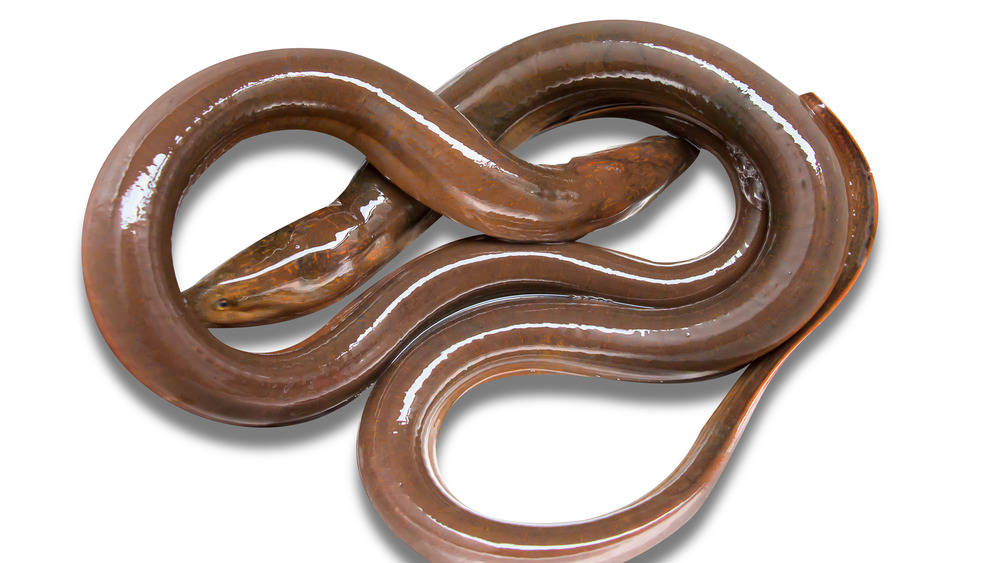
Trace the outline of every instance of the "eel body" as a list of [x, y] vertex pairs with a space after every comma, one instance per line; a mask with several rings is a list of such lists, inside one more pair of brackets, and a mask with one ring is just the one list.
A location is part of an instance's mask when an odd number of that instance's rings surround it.
[[[871, 173], [855, 141], [815, 95], [798, 96], [748, 60], [716, 42], [679, 30], [643, 22], [580, 23], [530, 36], [479, 61], [435, 94], [371, 60], [337, 51], [289, 50], [251, 54], [210, 67], [174, 87], [142, 114], [112, 151], [95, 182], [84, 222], [83, 261], [86, 289], [97, 324], [114, 353], [140, 381], [167, 400], [200, 416], [238, 425], [263, 426], [297, 423], [330, 412], [377, 381], [365, 409], [357, 449], [365, 489], [384, 521], [415, 550], [433, 561], [623, 561], [651, 547], [689, 519], [716, 483], [765, 387], [784, 359], [839, 303], [860, 273], [874, 240], [877, 204]], [[655, 490], [622, 509], [581, 523], [528, 525], [493, 520], [462, 505], [441, 482], [434, 452], [437, 432], [449, 407], [470, 388], [496, 378], [542, 372], [668, 383], [716, 376], [747, 367], [707, 424], [686, 458]], [[253, 304], [245, 294], [231, 298], [211, 292], [253, 272], [255, 295], [266, 293], [270, 283], [303, 281], [308, 257], [291, 253], [254, 270], [261, 256], [250, 256], [184, 297], [173, 275], [170, 240], [175, 212], [186, 189], [215, 158], [247, 136], [292, 127], [336, 135], [361, 150], [368, 162], [332, 212], [346, 245], [342, 263], [367, 263], [362, 273], [336, 281], [337, 256], [315, 268], [316, 285]], [[704, 255], [688, 262], [661, 264], [576, 242], [566, 242], [637, 211], [688, 165], [696, 148], [714, 154], [728, 171], [736, 198], [736, 218], [724, 241]], [[489, 235], [454, 242], [422, 256], [380, 280], [307, 340], [278, 352], [258, 354], [232, 349], [214, 338], [205, 324], [250, 324], [294, 316], [358, 283], [436, 217], [440, 213]], [[658, 126], [669, 133], [553, 167], [533, 165], [511, 155], [508, 149], [550, 127], [599, 115], [630, 117]], [[237, 311], [241, 299], [247, 313], [212, 316], [194, 310]]]

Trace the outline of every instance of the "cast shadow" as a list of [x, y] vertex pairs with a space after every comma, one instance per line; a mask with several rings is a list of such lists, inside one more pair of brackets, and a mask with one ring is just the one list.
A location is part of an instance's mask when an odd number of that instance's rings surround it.
[[[144, 387], [123, 367], [105, 343], [90, 314], [83, 285], [79, 279], [78, 295], [89, 333], [107, 371], [126, 389], [129, 395], [163, 421], [212, 441], [246, 447], [281, 448], [309, 441], [358, 422], [367, 392], [334, 413], [300, 425], [262, 429], [237, 427], [206, 420], [171, 405]], [[264, 346], [276, 339], [299, 341], [316, 331], [347, 303], [384, 275], [412, 259], [444, 243], [476, 234], [471, 230], [444, 217], [347, 299], [327, 309], [291, 322], [245, 329], [216, 329], [212, 332], [227, 344], [244, 349]], [[201, 193], [211, 189], [228, 170], [243, 161], [274, 150], [318, 151], [338, 159], [357, 161], [358, 151], [343, 142], [333, 142], [325, 135], [293, 131], [267, 134], [244, 141], [215, 163], [198, 182], [198, 188], [187, 195], [186, 206], [198, 205]], [[473, 393], [461, 399], [450, 413], [441, 439], [446, 439], [447, 427], [458, 425], [466, 414], [489, 400], [537, 393], [590, 395], [596, 393], [624, 401], [664, 401], [663, 397], [652, 397], [643, 390], [644, 384], [621, 384], [605, 388], [577, 387], [569, 389], [555, 378], [520, 378], [490, 386], [490, 394]], [[658, 211], [704, 180], [728, 186], [730, 180], [721, 166], [697, 166], [706, 159], [706, 153], [645, 211], [626, 221], [586, 236], [584, 242], [613, 248], [624, 239], [639, 235], [657, 220]], [[785, 380], [793, 376], [805, 358], [835, 330], [868, 295], [868, 280], [875, 275], [880, 247], [876, 243], [866, 271], [835, 312], [798, 347], [769, 386], [766, 398], [757, 406], [756, 417], [764, 416], [771, 402], [780, 400]], [[665, 561], [698, 535], [706, 522], [724, 503], [729, 481], [725, 475], [740, 470], [743, 449], [753, 447], [756, 432], [750, 423], [720, 480], [698, 513], [686, 525], [658, 545], [633, 560], [639, 562]], [[586, 121], [549, 132], [535, 140], [532, 149], [519, 155], [531, 161], [534, 151], [548, 150], [571, 136], [582, 135], [597, 137], [626, 135], [638, 139], [648, 135], [648, 126], [625, 120], [602, 119]], [[694, 383], [679, 384], [667, 403], [722, 397], [735, 380], [732, 376]], [[415, 562], [424, 560], [386, 527], [370, 503], [364, 501], [366, 517], [401, 561]], [[365, 495], [359, 480], [355, 488], [358, 495]], [[181, 225], [186, 217], [181, 211], [176, 220]], [[331, 197], [340, 192], [331, 190]]]
[[340, 408], [336, 412], [302, 424], [271, 428], [255, 428], [235, 426], [206, 419], [188, 412], [164, 400], [143, 385], [122, 365], [104, 340], [91, 313], [82, 278], [78, 278], [77, 285], [82, 321], [86, 326], [86, 331], [101, 360], [101, 367], [116, 380], [132, 399], [143, 406], [156, 417], [176, 427], [208, 440], [228, 445], [256, 448], [275, 448], [290, 447], [319, 437], [339, 429], [347, 429], [349, 424], [360, 417], [367, 391], [357, 399]]

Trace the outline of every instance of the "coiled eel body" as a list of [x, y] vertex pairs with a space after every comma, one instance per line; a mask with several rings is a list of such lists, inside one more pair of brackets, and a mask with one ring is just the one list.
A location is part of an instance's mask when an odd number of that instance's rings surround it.
[[[272, 425], [304, 421], [344, 404], [380, 376], [364, 412], [358, 462], [368, 494], [388, 525], [417, 551], [433, 560], [625, 560], [658, 542], [690, 517], [714, 485], [767, 382], [787, 354], [837, 305], [858, 275], [873, 241], [876, 209], [871, 172], [849, 134], [814, 95], [799, 97], [744, 58], [715, 42], [675, 29], [637, 22], [596, 22], [555, 29], [520, 41], [474, 64], [436, 96], [373, 62], [342, 53], [304, 50], [262, 53], [227, 61], [183, 81], [146, 111], [112, 151], [95, 184], [83, 228], [84, 281], [98, 325], [115, 354], [136, 377], [164, 398], [202, 416], [235, 424]], [[308, 128], [333, 134], [357, 146], [384, 177], [428, 207], [498, 238], [533, 241], [569, 240], [636, 210], [687, 165], [692, 149], [676, 139], [654, 139], [627, 149], [605, 175], [531, 167], [503, 151], [547, 127], [597, 115], [617, 115], [648, 121], [717, 156], [728, 170], [737, 196], [737, 218], [725, 241], [703, 257], [685, 263], [658, 264], [578, 243], [516, 244], [483, 237], [453, 243], [423, 256], [382, 280], [304, 342], [272, 354], [253, 354], [229, 348], [215, 339], [186, 304], [173, 277], [169, 241], [175, 211], [183, 193], [208, 163], [243, 137], [283, 128]], [[751, 364], [721, 404], [686, 459], [661, 486], [629, 506], [598, 519], [563, 525], [521, 525], [495, 521], [463, 507], [440, 483], [432, 451], [442, 417], [460, 394], [488, 379], [541, 371], [653, 382], [676, 382], [718, 375]], [[674, 172], [659, 175], [640, 166], [644, 158], [656, 159]], [[643, 189], [615, 197], [629, 186]]]

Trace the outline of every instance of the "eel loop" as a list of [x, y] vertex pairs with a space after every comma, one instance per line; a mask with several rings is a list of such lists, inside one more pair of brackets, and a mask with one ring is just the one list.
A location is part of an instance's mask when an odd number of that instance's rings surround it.
[[[270, 51], [240, 57], [206, 69], [177, 85], [142, 114], [112, 151], [95, 183], [83, 224], [83, 266], [88, 298], [101, 333], [124, 366], [155, 393], [195, 414], [233, 424], [261, 426], [296, 423], [327, 413], [376, 383], [364, 411], [357, 449], [365, 490], [385, 522], [414, 549], [433, 561], [624, 561], [651, 547], [691, 518], [718, 479], [762, 392], [786, 356], [838, 305], [861, 271], [874, 239], [877, 203], [871, 172], [856, 144], [836, 117], [811, 93], [799, 97], [745, 58], [717, 43], [679, 30], [647, 23], [618, 21], [577, 24], [544, 32], [509, 45], [473, 65], [435, 94], [373, 61], [343, 52], [315, 50]], [[467, 390], [492, 379], [541, 371], [649, 382], [684, 382], [745, 368], [744, 372], [707, 423], [685, 460], [656, 489], [629, 505], [599, 518], [566, 524], [528, 525], [493, 520], [462, 505], [441, 482], [434, 453], [437, 434], [448, 408]], [[174, 278], [169, 245], [174, 215], [183, 193], [212, 161], [241, 139], [288, 127], [334, 134], [360, 149], [369, 160], [335, 204], [267, 237], [182, 294]], [[699, 149], [715, 154], [729, 173], [737, 203], [734, 224], [718, 247], [693, 261], [660, 264], [570, 240], [637, 212], [686, 168]], [[361, 283], [438, 217], [440, 213], [489, 235], [457, 241], [417, 258], [375, 284], [311, 337], [283, 351], [254, 355], [218, 342], [205, 327], [274, 322], [312, 311]], [[511, 156], [509, 149], [549, 127], [598, 116], [630, 117], [658, 126], [668, 133], [556, 166], [536, 166]], [[260, 259], [293, 239], [308, 251]]]

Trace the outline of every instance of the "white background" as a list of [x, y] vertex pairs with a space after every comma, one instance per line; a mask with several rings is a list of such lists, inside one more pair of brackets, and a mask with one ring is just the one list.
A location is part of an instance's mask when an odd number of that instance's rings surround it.
[[[255, 50], [295, 46], [346, 49], [380, 61], [432, 89], [487, 53], [529, 34], [574, 21], [613, 18], [641, 19], [680, 27], [720, 41], [751, 59], [797, 92], [815, 91], [841, 117], [868, 156], [879, 190], [881, 213], [874, 253], [856, 288], [837, 311], [790, 359], [769, 388], [712, 497], [688, 525], [636, 561], [996, 560], [998, 370], [994, 358], [998, 313], [994, 261], [998, 209], [995, 16], [990, 3], [934, 2], [935, 9], [864, 2], [656, 2], [448, 4], [320, 3], [170, 3], [7, 7], [3, 16], [2, 106], [4, 347], [0, 511], [0, 561], [272, 561], [277, 560], [420, 561], [384, 526], [366, 499], [356, 470], [355, 439], [366, 394], [338, 411], [308, 424], [272, 430], [230, 427], [189, 415], [146, 390], [119, 365], [96, 330], [82, 287], [79, 251], [83, 213], [93, 179], [113, 144], [146, 106], [175, 83], [213, 63]], [[477, 510], [506, 519], [541, 522], [593, 517], [636, 499], [670, 473], [734, 378], [669, 387], [539, 375], [488, 384], [462, 399], [445, 423], [440, 452], [444, 478], [459, 498]], [[185, 287], [244, 245], [335, 198], [363, 157], [338, 139], [289, 131], [247, 140], [221, 159], [197, 184], [179, 214], [174, 251], [179, 281]], [[697, 256], [723, 237], [733, 213], [732, 197], [719, 164], [706, 155], [644, 214], [585, 240], [654, 259], [675, 260]], [[550, 163], [647, 135], [649, 128], [604, 120], [545, 135], [517, 152], [530, 160]], [[251, 350], [275, 349], [303, 338], [333, 314], [328, 310], [285, 326], [215, 332], [224, 341]], [[471, 231], [443, 219], [403, 256], [407, 259]]]

